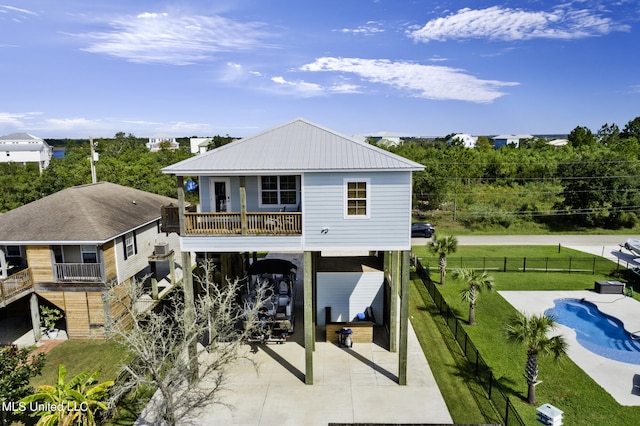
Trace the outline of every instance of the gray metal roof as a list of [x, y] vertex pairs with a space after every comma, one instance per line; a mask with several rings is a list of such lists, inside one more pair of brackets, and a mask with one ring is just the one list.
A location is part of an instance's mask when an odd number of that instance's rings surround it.
[[41, 151], [45, 149], [51, 149], [51, 147], [42, 139], [27, 133], [13, 133], [5, 136], [0, 136], [0, 151]]
[[415, 171], [424, 169], [422, 165], [376, 147], [342, 135], [303, 119], [297, 119], [252, 136], [238, 140], [223, 146], [164, 168], [164, 173], [186, 176], [191, 175], [227, 175], [316, 172], [349, 171]]
[[108, 241], [153, 221], [159, 219], [161, 206], [172, 203], [176, 205], [178, 200], [107, 182], [98, 183], [68, 188], [0, 215], [0, 244], [49, 243], [100, 243]]
[[27, 133], [13, 133], [8, 135], [2, 136], [0, 136], [0, 140], [19, 141], [39, 141], [43, 142], [44, 141], [40, 138], [36, 137]]

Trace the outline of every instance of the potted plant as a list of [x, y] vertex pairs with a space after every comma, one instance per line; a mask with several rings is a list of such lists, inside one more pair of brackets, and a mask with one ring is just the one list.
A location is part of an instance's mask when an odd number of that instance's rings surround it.
[[59, 309], [55, 308], [51, 308], [47, 306], [41, 305], [40, 308], [41, 323], [44, 328], [46, 333], [50, 339], [54, 339], [57, 337], [58, 331], [55, 327], [57, 321], [63, 317], [62, 313]]

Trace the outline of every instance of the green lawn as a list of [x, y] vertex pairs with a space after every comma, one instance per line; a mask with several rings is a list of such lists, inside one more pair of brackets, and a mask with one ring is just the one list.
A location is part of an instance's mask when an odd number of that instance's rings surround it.
[[[523, 374], [526, 358], [525, 349], [507, 344], [504, 338], [504, 327], [509, 318], [515, 313], [515, 309], [498, 294], [496, 290], [581, 290], [593, 287], [594, 280], [609, 278], [605, 275], [531, 272], [525, 273], [509, 273], [495, 272], [495, 292], [481, 294], [476, 309], [476, 326], [464, 326], [467, 332], [485, 360], [510, 394], [512, 401], [527, 424], [534, 425], [540, 424], [535, 420], [536, 407], [544, 403], [549, 403], [564, 411], [564, 424], [615, 425], [636, 425], [640, 416], [640, 407], [622, 407], [605, 391], [567, 357], [558, 364], [541, 357], [539, 379], [543, 381], [536, 389], [537, 405], [531, 406], [526, 403], [527, 386]], [[460, 292], [465, 284], [455, 282], [449, 277], [446, 285], [437, 287], [458, 318], [464, 321], [468, 320], [468, 304], [460, 300]], [[513, 255], [514, 247], [494, 247], [493, 251], [499, 255]], [[461, 247], [457, 254], [471, 249], [475, 251], [483, 249], [478, 247]], [[529, 247], [534, 253], [544, 253], [544, 247]], [[549, 254], [558, 248], [546, 247]], [[528, 254], [519, 249], [519, 256]]]
[[67, 380], [78, 374], [88, 370], [92, 372], [101, 371], [97, 378], [100, 382], [115, 379], [121, 366], [126, 362], [126, 354], [124, 348], [113, 341], [97, 340], [69, 340], [54, 348], [47, 354], [46, 363], [41, 375], [32, 379], [31, 384], [35, 386], [45, 384], [54, 385], [57, 379], [59, 364], [64, 364], [67, 370]]

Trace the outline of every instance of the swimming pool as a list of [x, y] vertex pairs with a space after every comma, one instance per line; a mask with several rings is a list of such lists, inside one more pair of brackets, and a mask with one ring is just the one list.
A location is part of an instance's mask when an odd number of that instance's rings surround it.
[[616, 318], [602, 313], [595, 304], [584, 300], [572, 299], [559, 299], [554, 301], [555, 307], [545, 311], [545, 315], [554, 317], [556, 322], [571, 328], [576, 332], [577, 341], [585, 348], [594, 353], [613, 360], [633, 364], [640, 364], [640, 337], [632, 339], [631, 334], [625, 330], [622, 322]]

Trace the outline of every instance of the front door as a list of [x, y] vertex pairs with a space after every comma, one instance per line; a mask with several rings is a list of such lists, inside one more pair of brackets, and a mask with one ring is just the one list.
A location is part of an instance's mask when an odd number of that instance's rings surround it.
[[220, 212], [227, 212], [231, 208], [230, 187], [230, 182], [229, 178], [210, 178], [210, 189], [211, 211]]

